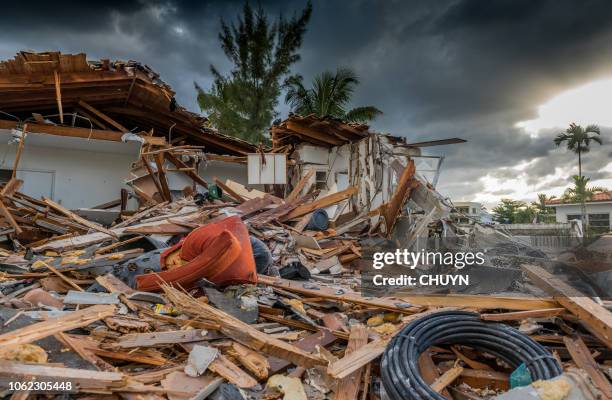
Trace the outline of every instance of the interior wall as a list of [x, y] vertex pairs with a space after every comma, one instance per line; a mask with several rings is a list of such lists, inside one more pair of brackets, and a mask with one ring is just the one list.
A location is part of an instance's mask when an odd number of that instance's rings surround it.
[[[119, 198], [121, 188], [127, 188], [124, 183], [133, 161], [137, 160], [140, 145], [136, 143], [122, 143], [62, 137], [47, 135], [28, 134], [22, 151], [18, 168], [18, 177], [28, 180], [21, 190], [26, 194], [31, 194], [37, 197], [42, 193], [51, 192], [51, 199], [70, 209], [90, 207]], [[18, 144], [8, 144], [11, 137], [10, 132], [0, 130], [0, 169], [12, 170]]]

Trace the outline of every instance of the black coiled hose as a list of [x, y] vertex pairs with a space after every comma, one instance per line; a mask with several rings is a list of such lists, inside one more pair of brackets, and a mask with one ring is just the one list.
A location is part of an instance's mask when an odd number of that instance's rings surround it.
[[562, 373], [561, 367], [548, 350], [533, 340], [508, 325], [481, 321], [477, 313], [458, 311], [448, 311], [433, 314], [411, 322], [394, 337], [385, 350], [381, 364], [381, 375], [384, 389], [391, 400], [445, 400], [445, 398], [431, 389], [421, 376], [418, 365], [418, 360], [421, 353], [431, 346], [457, 344], [470, 346], [493, 355], [503, 360], [515, 368], [522, 363], [526, 364], [533, 380], [554, 378]]

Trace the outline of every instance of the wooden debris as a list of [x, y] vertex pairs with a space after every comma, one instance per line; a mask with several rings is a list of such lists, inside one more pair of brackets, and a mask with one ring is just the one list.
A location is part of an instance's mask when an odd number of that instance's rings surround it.
[[0, 346], [8, 346], [29, 343], [57, 333], [85, 326], [104, 318], [114, 315], [115, 311], [115, 306], [109, 305], [98, 305], [81, 310], [68, 313], [64, 316], [49, 319], [43, 322], [37, 323], [0, 335]]
[[588, 329], [602, 341], [608, 348], [612, 348], [612, 314], [602, 306], [596, 303], [584, 294], [561, 280], [553, 276], [548, 272], [542, 268], [534, 265], [523, 265], [522, 268], [536, 284], [553, 296], [556, 301], [583, 321]]
[[[334, 400], [352, 400], [356, 399], [359, 391], [363, 370], [359, 369], [347, 377], [339, 381]], [[355, 325], [351, 328], [351, 332], [345, 354], [348, 355], [356, 351], [368, 343], [368, 332], [365, 326], [358, 324], [360, 325]]]

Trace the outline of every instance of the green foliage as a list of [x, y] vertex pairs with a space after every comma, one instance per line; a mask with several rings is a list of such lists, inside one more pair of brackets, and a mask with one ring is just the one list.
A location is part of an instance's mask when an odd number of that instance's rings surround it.
[[492, 209], [494, 215], [494, 219], [499, 222], [504, 223], [516, 224], [523, 223], [532, 223], [537, 215], [537, 207], [530, 205], [522, 201], [507, 199], [502, 199], [500, 203], [496, 207]]
[[238, 24], [229, 24], [222, 20], [219, 38], [223, 51], [233, 65], [229, 75], [222, 75], [215, 67], [211, 65], [214, 82], [210, 91], [205, 91], [195, 83], [200, 108], [207, 113], [211, 124], [223, 133], [241, 138], [255, 143], [265, 139], [267, 130], [277, 115], [275, 111], [281, 89], [281, 80], [290, 74], [290, 66], [300, 59], [298, 52], [312, 12], [312, 6], [309, 2], [300, 15], [287, 20], [282, 15], [272, 24], [260, 6], [254, 11], [247, 1], [244, 7], [242, 16], [238, 18]]
[[287, 90], [285, 100], [291, 107], [293, 112], [302, 115], [315, 114], [319, 116], [332, 116], [347, 122], [356, 122], [365, 123], [372, 120], [383, 113], [378, 108], [371, 106], [359, 107], [348, 109], [355, 87], [359, 84], [359, 80], [354, 71], [347, 68], [340, 68], [334, 73], [326, 71], [317, 76], [312, 83], [311, 88], [306, 88], [303, 83], [303, 77], [298, 75], [287, 79], [285, 86]]
[[509, 199], [501, 199], [501, 201], [496, 207], [492, 209], [494, 215], [494, 219], [499, 222], [506, 223], [517, 223], [517, 214], [519, 209], [526, 206], [526, 202]]
[[567, 203], [581, 203], [589, 201], [593, 196], [594, 194], [608, 191], [604, 188], [600, 187], [588, 187], [589, 178], [583, 176], [573, 175], [574, 187], [567, 188], [563, 195], [563, 201]]
[[539, 199], [535, 202], [530, 203], [534, 208], [536, 212], [538, 222], [543, 223], [551, 223], [555, 222], [555, 209], [551, 207], [547, 207], [546, 204], [555, 198], [555, 196], [548, 196], [542, 192], [537, 195]]

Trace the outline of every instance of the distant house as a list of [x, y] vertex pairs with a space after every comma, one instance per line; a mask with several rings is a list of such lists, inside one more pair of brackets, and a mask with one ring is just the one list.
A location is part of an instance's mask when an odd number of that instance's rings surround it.
[[463, 224], [472, 224], [476, 222], [481, 223], [488, 224], [492, 223], [492, 216], [488, 212], [484, 211], [481, 203], [477, 202], [453, 202], [454, 208], [450, 218], [456, 223]]
[[[612, 214], [612, 191], [607, 192], [597, 193], [590, 200], [586, 202], [587, 220], [591, 229], [602, 232], [609, 232], [612, 228], [610, 215]], [[581, 220], [581, 203], [564, 203], [562, 199], [554, 199], [546, 203], [547, 207], [551, 207], [555, 209], [556, 217], [556, 221], [560, 223], [566, 223], [572, 220]]]

